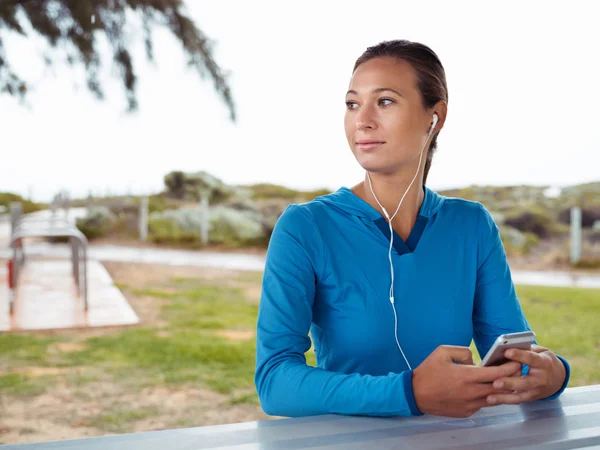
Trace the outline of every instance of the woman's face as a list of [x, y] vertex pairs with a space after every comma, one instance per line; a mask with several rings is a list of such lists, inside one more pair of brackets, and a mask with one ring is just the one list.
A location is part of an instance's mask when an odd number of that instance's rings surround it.
[[345, 131], [349, 145], [359, 164], [368, 172], [396, 173], [404, 166], [412, 162], [418, 164], [419, 153], [426, 140], [432, 120], [432, 114], [427, 112], [422, 104], [421, 97], [416, 84], [416, 73], [410, 64], [392, 57], [377, 57], [360, 65], [352, 75], [348, 92], [346, 96]]

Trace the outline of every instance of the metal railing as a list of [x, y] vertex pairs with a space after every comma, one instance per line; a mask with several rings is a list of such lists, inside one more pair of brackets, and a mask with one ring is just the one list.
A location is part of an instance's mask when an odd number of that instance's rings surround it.
[[69, 220], [54, 213], [48, 217], [42, 217], [34, 215], [20, 215], [19, 208], [14, 208], [15, 213], [12, 217], [12, 227], [10, 245], [13, 252], [11, 282], [9, 293], [9, 308], [12, 315], [14, 308], [14, 291], [17, 287], [22, 269], [25, 263], [25, 254], [23, 248], [23, 238], [68, 238], [71, 249], [72, 272], [79, 295], [84, 301], [85, 310], [88, 311], [88, 279], [87, 272], [88, 242], [86, 236], [73, 224]]

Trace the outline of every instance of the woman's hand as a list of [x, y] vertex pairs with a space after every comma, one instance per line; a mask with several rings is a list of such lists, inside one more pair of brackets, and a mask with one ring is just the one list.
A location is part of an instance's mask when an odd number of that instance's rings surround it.
[[513, 392], [508, 394], [492, 394], [487, 397], [488, 405], [511, 404], [518, 404], [543, 399], [556, 393], [562, 386], [565, 380], [566, 372], [564, 365], [552, 351], [540, 346], [532, 345], [531, 351], [515, 349], [510, 349], [505, 352], [506, 358], [529, 366], [529, 372], [526, 376], [516, 377], [507, 377], [496, 380], [493, 384], [495, 388], [508, 390]]
[[490, 395], [508, 394], [512, 391], [494, 388], [493, 382], [500, 379], [506, 379], [521, 371], [521, 363], [511, 361], [499, 366], [491, 367], [477, 367], [473, 365], [472, 353], [468, 347], [440, 346], [425, 359], [420, 366], [413, 371], [413, 390], [417, 407], [422, 413], [453, 417], [469, 417], [483, 407], [488, 406], [487, 399]]

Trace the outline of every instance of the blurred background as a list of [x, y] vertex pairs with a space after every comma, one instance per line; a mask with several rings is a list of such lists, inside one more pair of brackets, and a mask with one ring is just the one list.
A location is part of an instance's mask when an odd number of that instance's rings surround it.
[[[349, 150], [343, 130], [344, 100], [354, 62], [366, 47], [388, 39], [407, 39], [424, 43], [438, 54], [446, 71], [449, 90], [449, 113], [427, 183], [441, 194], [478, 201], [487, 206], [499, 226], [523, 308], [541, 343], [568, 358], [573, 365], [572, 386], [600, 383], [600, 145], [597, 140], [600, 64], [598, 54], [600, 6], [594, 2], [406, 2], [282, 3], [273, 1], [131, 0], [0, 0], [0, 123], [2, 127], [0, 189], [0, 443], [27, 442], [267, 419], [259, 407], [253, 385], [255, 326], [265, 252], [277, 218], [290, 203], [304, 202], [360, 181], [364, 174]], [[312, 350], [306, 360], [315, 365]]]

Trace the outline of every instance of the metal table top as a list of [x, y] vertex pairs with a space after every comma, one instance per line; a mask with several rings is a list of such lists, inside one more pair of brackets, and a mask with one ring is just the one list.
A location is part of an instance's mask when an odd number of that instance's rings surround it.
[[575, 449], [600, 450], [600, 385], [567, 389], [559, 399], [540, 401], [519, 406], [501, 406], [483, 409], [468, 419], [453, 419], [435, 416], [424, 416], [412, 418], [377, 418], [330, 415], [172, 430], [138, 433], [41, 443], [3, 446], [2, 449], [35, 450], [66, 449], [99, 450], [127, 449], [132, 450], [175, 450], [226, 449], [245, 450], [338, 449], [439, 449], [443, 448], [462, 449], [543, 449], [552, 450]]

